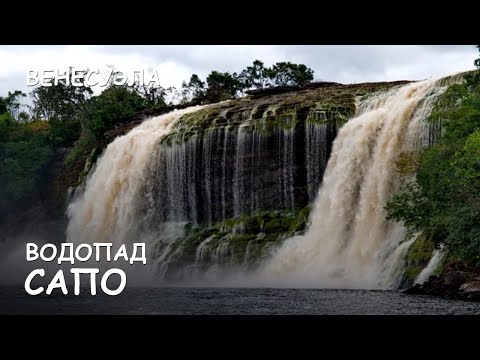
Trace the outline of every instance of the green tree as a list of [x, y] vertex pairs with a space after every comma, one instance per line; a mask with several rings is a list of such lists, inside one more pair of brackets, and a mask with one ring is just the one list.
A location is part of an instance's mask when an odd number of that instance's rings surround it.
[[5, 102], [7, 107], [7, 111], [10, 112], [15, 119], [18, 117], [19, 113], [19, 109], [21, 105], [20, 100], [19, 102], [19, 97], [26, 97], [27, 95], [21, 91], [20, 90], [16, 90], [12, 92], [9, 91], [7, 97], [5, 98]]
[[165, 102], [166, 94], [166, 90], [162, 87], [158, 85], [153, 84], [147, 85], [138, 85], [133, 89], [144, 99], [146, 107], [151, 108], [160, 109], [166, 107], [166, 100]]
[[82, 115], [93, 92], [89, 87], [83, 86], [73, 86], [70, 82], [67, 86], [66, 80], [60, 79], [56, 85], [52, 82], [52, 86], [46, 87], [40, 86], [34, 89], [31, 93], [33, 100], [33, 106], [32, 110], [34, 118], [48, 120], [53, 118], [61, 122], [74, 121], [80, 121], [83, 129], [85, 128], [86, 120]]
[[30, 121], [30, 116], [27, 112], [23, 111], [21, 111], [18, 115], [18, 121], [22, 123], [26, 123], [26, 122]]
[[89, 106], [86, 111], [86, 116], [88, 120], [87, 126], [97, 140], [103, 140], [104, 133], [111, 128], [121, 120], [126, 120], [135, 114], [136, 112], [146, 108], [145, 99], [140, 96], [137, 92], [125, 86], [110, 86], [98, 96], [91, 99]]
[[18, 117], [19, 113], [19, 109], [21, 105], [19, 99], [19, 97], [26, 97], [27, 95], [21, 91], [20, 90], [16, 90], [12, 92], [9, 91], [7, 96], [5, 97], [0, 97], [0, 114], [6, 113], [7, 112], [11, 114], [15, 119]]
[[4, 98], [2, 97], [0, 97], [0, 115], [8, 112], [7, 104]]
[[281, 86], [294, 85], [303, 85], [313, 80], [314, 78], [314, 71], [303, 64], [296, 64], [289, 62], [278, 62], [272, 66], [274, 67], [268, 69], [267, 73], [269, 77], [275, 85]]
[[194, 102], [199, 103], [204, 99], [205, 95], [205, 82], [201, 80], [197, 74], [192, 74], [192, 75], [188, 83], [184, 81], [182, 84], [182, 103]]
[[0, 114], [0, 142], [6, 141], [9, 137], [11, 132], [14, 121], [10, 113], [9, 113], [5, 111], [4, 112]]
[[[167, 91], [161, 86], [153, 82], [148, 84], [140, 83], [140, 79], [136, 78], [132, 85], [121, 85], [125, 88], [127, 88], [134, 92], [135, 92], [143, 98], [145, 103], [145, 107], [153, 109], [160, 109], [166, 107], [166, 99]], [[119, 77], [120, 72], [116, 71], [113, 71], [109, 84], [106, 89], [113, 87], [120, 87], [114, 84], [114, 80]], [[124, 76], [122, 73], [122, 78]]]
[[28, 198], [36, 189], [38, 182], [42, 178], [43, 171], [50, 162], [53, 155], [53, 151], [49, 137], [49, 126], [48, 122], [42, 121], [34, 121], [26, 123], [15, 122], [10, 113], [4, 113], [0, 118], [0, 217], [6, 211], [17, 208], [19, 203]]
[[252, 65], [247, 67], [246, 69], [241, 72], [239, 78], [242, 84], [245, 89], [254, 88], [259, 89], [263, 88], [268, 85], [269, 81], [269, 69], [264, 67], [264, 63], [259, 60], [255, 60]]
[[217, 71], [212, 71], [208, 76], [206, 80], [208, 86], [205, 95], [206, 100], [211, 103], [232, 99], [237, 97], [237, 93], [242, 90], [242, 86], [240, 82], [236, 73], [231, 74], [227, 72], [222, 73]]

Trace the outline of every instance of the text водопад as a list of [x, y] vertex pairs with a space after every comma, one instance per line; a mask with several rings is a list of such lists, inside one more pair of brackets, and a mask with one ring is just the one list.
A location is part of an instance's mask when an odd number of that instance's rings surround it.
[[[125, 260], [128, 264], [132, 265], [136, 262], [140, 262], [144, 265], [146, 264], [145, 247], [145, 243], [134, 243], [130, 258], [128, 255], [125, 243], [116, 251], [112, 259], [112, 243], [104, 243], [82, 244], [78, 245], [74, 251], [73, 243], [63, 243], [60, 248], [60, 252], [55, 244], [46, 244], [41, 247], [40, 252], [38, 245], [34, 243], [26, 243], [26, 258], [27, 262], [35, 261], [40, 259], [46, 262], [52, 262], [57, 258], [57, 264], [68, 263], [75, 264], [75, 261], [81, 262], [85, 262], [91, 259], [93, 254], [96, 262], [99, 262], [102, 257], [100, 249], [104, 250], [103, 258], [108, 262], [115, 262], [121, 259]], [[46, 295], [50, 295], [54, 289], [60, 289], [64, 295], [68, 295], [68, 290], [63, 269], [58, 270], [50, 282], [46, 289], [42, 286], [32, 288], [32, 280], [37, 276], [44, 277], [46, 273], [45, 269], [39, 268], [30, 272], [25, 281], [24, 287], [26, 292], [30, 295], [38, 295], [44, 292]], [[108, 295], [115, 296], [121, 293], [125, 289], [127, 282], [127, 277], [124, 271], [119, 268], [110, 268], [102, 276], [100, 282], [100, 287], [103, 292]], [[68, 271], [74, 276], [74, 289], [73, 294], [80, 295], [81, 275], [89, 275], [90, 287], [90, 295], [97, 295], [97, 276], [100, 272], [99, 268], [91, 267], [93, 268], [72, 268]], [[120, 282], [116, 289], [111, 289], [107, 287], [107, 282], [112, 274], [117, 274], [120, 278]], [[51, 253], [46, 255], [50, 249]]]

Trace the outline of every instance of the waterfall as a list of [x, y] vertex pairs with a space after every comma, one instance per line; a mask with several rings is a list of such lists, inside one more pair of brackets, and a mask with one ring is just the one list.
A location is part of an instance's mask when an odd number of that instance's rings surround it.
[[[398, 176], [395, 163], [400, 154], [417, 150], [434, 143], [441, 130], [441, 122], [432, 124], [425, 122], [436, 99], [447, 87], [449, 80], [420, 82], [379, 92], [357, 101], [357, 112], [351, 119], [353, 107], [332, 107], [319, 101], [279, 104], [277, 98], [249, 105], [243, 101], [230, 105], [217, 104], [191, 115], [204, 107], [194, 107], [149, 119], [108, 145], [87, 181], [83, 193], [72, 199], [68, 207], [67, 241], [76, 243], [111, 242], [115, 248], [125, 243], [144, 242], [151, 267], [159, 279], [213, 278], [229, 269], [251, 271], [262, 267], [255, 275], [296, 285], [300, 282], [318, 287], [343, 287], [384, 288], [395, 287], [403, 270], [404, 256], [413, 240], [407, 238], [402, 224], [386, 222], [384, 207], [387, 201], [409, 179]], [[310, 210], [309, 226], [305, 233], [305, 220]]]
[[311, 118], [306, 124], [305, 128], [306, 156], [306, 160], [307, 182], [309, 199], [315, 199], [319, 187], [321, 183], [331, 150], [331, 146], [337, 132], [338, 123], [334, 119], [323, 111], [320, 112], [312, 111]]
[[[210, 225], [232, 218], [264, 210], [283, 210], [290, 211], [308, 204], [301, 205], [296, 187], [301, 175], [302, 165], [296, 162], [305, 155], [296, 153], [298, 137], [306, 137], [299, 127], [294, 115], [285, 118], [283, 122], [268, 124], [269, 118], [275, 118], [274, 105], [264, 111], [261, 118], [253, 118], [254, 109], [247, 118], [242, 120], [241, 124], [209, 127], [186, 139], [185, 134], [189, 132], [181, 128], [155, 149], [145, 170], [147, 176], [141, 192], [144, 199], [141, 203], [144, 223], [183, 222], [195, 225], [206, 224]], [[332, 126], [314, 124], [309, 129], [328, 128], [328, 132], [314, 130], [310, 131], [309, 158], [307, 169], [311, 176], [321, 174], [320, 168], [326, 164], [327, 148], [324, 142], [333, 141]], [[317, 148], [321, 148], [321, 155], [317, 155]]]
[[340, 130], [333, 144], [333, 148], [311, 216], [309, 229], [304, 235], [288, 238], [273, 254], [271, 260], [266, 263], [262, 273], [269, 278], [293, 283], [307, 283], [316, 287], [369, 288], [386, 288], [393, 287], [398, 278], [392, 270], [409, 246], [400, 246], [405, 240], [405, 230], [401, 224], [386, 221], [384, 206], [394, 193], [399, 190], [403, 182], [396, 173], [396, 161], [400, 153], [428, 145], [429, 139], [426, 119], [436, 98], [446, 89], [433, 81], [422, 81], [381, 93], [360, 103], [356, 117], [348, 121]]
[[414, 282], [414, 284], [422, 284], [428, 280], [438, 267], [444, 257], [444, 252], [440, 249], [435, 249], [432, 256], [427, 265], [420, 273], [417, 277]]
[[[135, 204], [140, 189], [145, 180], [145, 170], [154, 148], [160, 138], [168, 134], [176, 120], [185, 114], [199, 109], [202, 107], [193, 107], [176, 111], [145, 121], [127, 134], [116, 139], [110, 143], [98, 161], [94, 172], [87, 182], [84, 193], [78, 198], [69, 204], [67, 212], [69, 219], [67, 231], [67, 241], [77, 243], [110, 242], [117, 246], [132, 240], [139, 240], [134, 236], [138, 223]], [[175, 186], [176, 182], [172, 181], [170, 185]]]

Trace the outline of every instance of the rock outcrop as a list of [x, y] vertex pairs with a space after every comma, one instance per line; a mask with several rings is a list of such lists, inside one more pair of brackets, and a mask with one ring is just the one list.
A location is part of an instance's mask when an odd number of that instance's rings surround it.
[[423, 284], [417, 284], [414, 286], [405, 290], [404, 293], [409, 294], [431, 295], [456, 299], [480, 301], [480, 278], [479, 274], [471, 272], [456, 270], [450, 270], [438, 276], [432, 276], [428, 281]]

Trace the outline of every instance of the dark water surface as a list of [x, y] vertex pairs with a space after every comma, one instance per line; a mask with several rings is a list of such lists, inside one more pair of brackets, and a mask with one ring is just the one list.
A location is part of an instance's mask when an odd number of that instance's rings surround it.
[[414, 296], [392, 291], [350, 290], [254, 288], [181, 288], [177, 287], [163, 288], [127, 288], [117, 296], [110, 296], [100, 293], [92, 297], [86, 288], [79, 296], [73, 295], [73, 289], [68, 289], [72, 294], [62, 295], [58, 288], [49, 296], [43, 294], [36, 296], [29, 296], [22, 287], [0, 287], [0, 314], [260, 314], [397, 314], [480, 314], [480, 303], [448, 300], [425, 296]]

